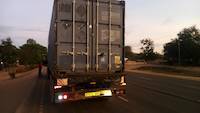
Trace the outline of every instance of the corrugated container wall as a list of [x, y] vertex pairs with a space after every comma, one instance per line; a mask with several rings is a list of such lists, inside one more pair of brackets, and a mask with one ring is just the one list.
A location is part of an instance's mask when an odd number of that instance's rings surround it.
[[110, 0], [55, 0], [54, 4], [51, 24], [49, 36], [48, 55], [48, 66], [51, 71], [65, 71], [70, 73], [77, 72], [88, 72], [122, 72], [124, 68], [124, 21], [125, 3], [124, 1]]

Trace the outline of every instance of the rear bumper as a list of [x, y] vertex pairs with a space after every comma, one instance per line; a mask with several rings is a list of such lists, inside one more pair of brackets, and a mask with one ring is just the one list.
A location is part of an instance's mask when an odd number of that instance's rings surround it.
[[[91, 91], [87, 91], [71, 92], [59, 92], [55, 93], [55, 103], [61, 103], [75, 101], [88, 99], [97, 98], [106, 97], [110, 97], [118, 95], [124, 95], [125, 93], [125, 89], [121, 88], [116, 88], [114, 89], [99, 89]], [[65, 98], [60, 99], [62, 98], [59, 99], [59, 96], [63, 96], [65, 95], [68, 97], [64, 99]], [[93, 94], [94, 92], [94, 96]], [[95, 94], [96, 92], [96, 96]]]

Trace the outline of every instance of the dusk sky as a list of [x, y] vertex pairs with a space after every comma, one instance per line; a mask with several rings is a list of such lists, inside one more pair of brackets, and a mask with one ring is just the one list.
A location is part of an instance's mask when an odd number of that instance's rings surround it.
[[[151, 38], [155, 43], [155, 50], [161, 53], [163, 48], [163, 44], [170, 41], [171, 39], [176, 38], [177, 33], [181, 31], [183, 28], [188, 27], [195, 25], [200, 29], [200, 0], [126, 0], [126, 45], [131, 45], [134, 52], [140, 52], [140, 40], [144, 38]], [[16, 45], [19, 46], [25, 43], [28, 38], [33, 38], [39, 43], [43, 45], [47, 46], [50, 19], [51, 19], [52, 8], [53, 4], [53, 0], [1, 0], [0, 3], [0, 40], [10, 36]]]

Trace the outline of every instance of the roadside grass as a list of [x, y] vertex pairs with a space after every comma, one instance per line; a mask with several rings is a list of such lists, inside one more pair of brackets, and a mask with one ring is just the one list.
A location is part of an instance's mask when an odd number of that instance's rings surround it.
[[136, 70], [147, 71], [159, 73], [169, 74], [176, 75], [189, 76], [196, 77], [200, 77], [200, 72], [196, 72], [187, 70], [177, 69], [173, 67], [169, 67], [159, 66], [142, 66], [137, 68], [136, 69]]

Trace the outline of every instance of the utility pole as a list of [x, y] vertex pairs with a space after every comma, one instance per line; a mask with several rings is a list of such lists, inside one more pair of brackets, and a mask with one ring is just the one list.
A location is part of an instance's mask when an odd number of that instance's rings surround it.
[[181, 65], [181, 57], [180, 44], [180, 39], [178, 39], [178, 64]]

